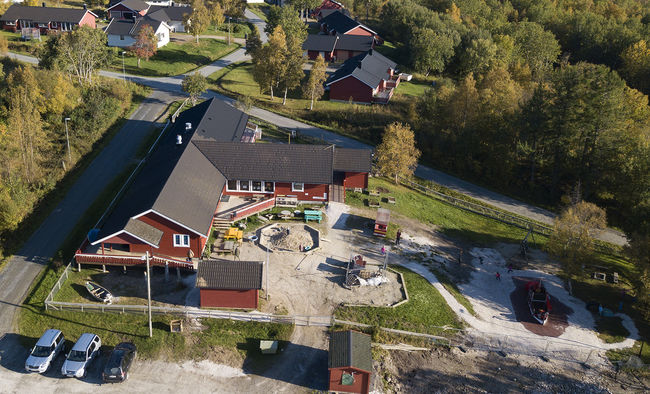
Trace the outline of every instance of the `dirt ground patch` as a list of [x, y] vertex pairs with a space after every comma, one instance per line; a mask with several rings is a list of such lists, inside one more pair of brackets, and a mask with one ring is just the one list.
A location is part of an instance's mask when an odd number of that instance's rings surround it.
[[511, 393], [527, 392], [544, 393], [555, 393], [559, 392], [572, 393], [640, 392], [645, 390], [643, 385], [621, 375], [614, 381], [614, 371], [598, 371], [591, 369], [585, 369], [577, 363], [546, 362], [539, 358], [527, 356], [505, 357], [492, 352], [472, 351], [463, 352], [458, 349], [436, 348], [428, 351], [389, 351], [383, 352], [379, 361], [375, 361], [375, 374], [381, 378], [378, 382], [386, 392], [430, 393], [461, 392], [465, 393], [486, 392]]
[[511, 300], [516, 319], [521, 322], [528, 331], [541, 336], [558, 337], [563, 334], [568, 324], [568, 316], [573, 313], [573, 309], [563, 303], [556, 297], [550, 295], [551, 305], [548, 321], [543, 325], [539, 324], [532, 316], [527, 301], [526, 283], [536, 279], [532, 277], [517, 276], [513, 276], [512, 279], [516, 287], [514, 291], [510, 293], [510, 300]]

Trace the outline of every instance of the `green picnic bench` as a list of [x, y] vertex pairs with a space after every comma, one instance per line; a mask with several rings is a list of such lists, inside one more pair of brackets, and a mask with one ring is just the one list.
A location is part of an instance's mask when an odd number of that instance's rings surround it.
[[305, 222], [307, 222], [310, 220], [316, 221], [320, 224], [322, 219], [322, 215], [321, 211], [313, 210], [305, 210], [304, 213]]

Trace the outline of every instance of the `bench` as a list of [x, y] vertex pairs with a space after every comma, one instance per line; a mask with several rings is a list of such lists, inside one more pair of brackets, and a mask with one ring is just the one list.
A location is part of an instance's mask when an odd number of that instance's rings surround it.
[[297, 197], [278, 196], [277, 198], [276, 196], [276, 205], [279, 206], [287, 206], [294, 207], [298, 205], [298, 201]]
[[310, 220], [316, 221], [321, 224], [322, 217], [322, 213], [321, 211], [311, 210], [305, 210], [304, 213], [305, 222], [307, 222]]

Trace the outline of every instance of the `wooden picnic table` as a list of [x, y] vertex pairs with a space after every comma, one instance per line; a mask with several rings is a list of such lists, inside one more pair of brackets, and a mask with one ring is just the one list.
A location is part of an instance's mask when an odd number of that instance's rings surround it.
[[227, 240], [231, 239], [240, 240], [243, 238], [243, 231], [233, 227], [230, 227], [224, 234], [224, 239]]

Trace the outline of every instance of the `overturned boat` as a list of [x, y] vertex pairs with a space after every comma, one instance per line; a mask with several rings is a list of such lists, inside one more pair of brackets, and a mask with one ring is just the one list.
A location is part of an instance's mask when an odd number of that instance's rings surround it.
[[85, 286], [89, 293], [96, 299], [101, 302], [109, 304], [113, 301], [113, 295], [107, 289], [100, 285], [94, 282], [86, 281]]
[[528, 295], [528, 305], [533, 318], [543, 325], [547, 322], [551, 308], [550, 299], [549, 295], [541, 279], [537, 280], [531, 281], [526, 284], [526, 288]]

